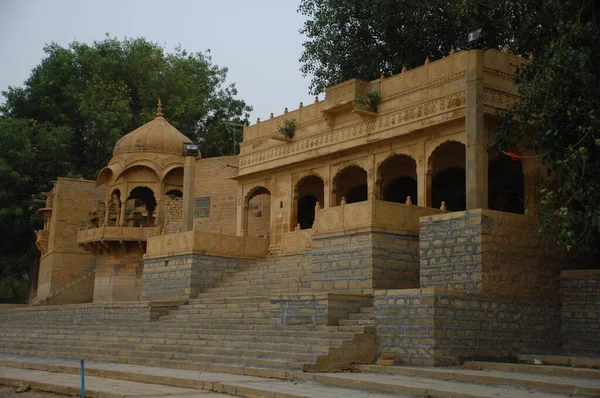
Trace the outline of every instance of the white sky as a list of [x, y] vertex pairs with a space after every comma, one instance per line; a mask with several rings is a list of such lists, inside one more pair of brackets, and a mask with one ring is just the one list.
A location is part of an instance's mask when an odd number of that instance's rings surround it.
[[296, 12], [298, 2], [286, 0], [94, 0], [0, 0], [0, 90], [5, 90], [10, 86], [20, 86], [43, 57], [43, 45], [53, 41], [65, 46], [74, 40], [88, 43], [105, 38], [105, 32], [116, 38], [131, 37], [142, 37], [160, 44], [170, 51], [178, 44], [190, 53], [211, 49], [213, 63], [221, 67], [228, 67], [228, 82], [237, 84], [238, 96], [254, 108], [250, 120], [253, 125], [257, 118], [266, 119], [270, 113], [281, 114], [285, 108], [296, 109], [300, 101], [311, 104], [314, 98], [308, 94], [309, 78], [302, 78], [299, 60], [305, 38], [298, 32], [305, 18]]

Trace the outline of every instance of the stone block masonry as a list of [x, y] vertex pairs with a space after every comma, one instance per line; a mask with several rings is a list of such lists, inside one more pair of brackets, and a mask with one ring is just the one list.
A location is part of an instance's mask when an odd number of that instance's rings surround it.
[[349, 314], [358, 312], [361, 307], [371, 307], [372, 299], [370, 295], [341, 294], [329, 293], [319, 293], [317, 294], [295, 294], [274, 296], [270, 297], [271, 305], [271, 312], [277, 324], [284, 325], [304, 325], [335, 326], [339, 325], [339, 320], [348, 319]]
[[350, 234], [313, 234], [312, 251], [312, 289], [318, 291], [370, 292], [373, 288], [414, 288], [419, 286], [418, 237], [367, 230]]
[[378, 353], [395, 353], [401, 364], [422, 365], [456, 365], [466, 358], [500, 359], [512, 358], [519, 354], [555, 354], [561, 350], [562, 343], [560, 333], [560, 303], [551, 302], [511, 301], [458, 292], [430, 288], [426, 289], [391, 290], [376, 290], [374, 299], [378, 344]]
[[559, 275], [560, 269], [568, 266], [566, 256], [557, 250], [551, 239], [538, 233], [535, 218], [528, 216], [480, 209], [425, 217], [420, 218], [420, 280], [422, 288], [435, 287], [452, 290], [477, 292], [486, 296], [520, 300], [559, 300]]
[[138, 302], [104, 303], [77, 304], [4, 309], [0, 313], [0, 322], [29, 323], [50, 323], [73, 322], [85, 323], [96, 322], [140, 322], [157, 321], [159, 317], [178, 307], [183, 302]]
[[233, 272], [255, 261], [249, 259], [222, 257], [199, 254], [179, 255], [144, 259], [143, 292], [143, 300], [183, 300], [196, 297], [200, 293], [213, 286], [220, 281], [225, 273]]
[[600, 355], [600, 270], [571, 270], [562, 272], [560, 281], [561, 289], [561, 302], [562, 336], [566, 352], [570, 354]]

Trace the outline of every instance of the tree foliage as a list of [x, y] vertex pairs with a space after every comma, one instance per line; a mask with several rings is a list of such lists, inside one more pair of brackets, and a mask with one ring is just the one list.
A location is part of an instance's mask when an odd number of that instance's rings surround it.
[[513, 0], [505, 1], [483, 0], [420, 0], [302, 0], [298, 11], [308, 17], [301, 31], [307, 38], [300, 60], [303, 74], [313, 76], [310, 89], [313, 94], [323, 93], [326, 87], [354, 78], [373, 80], [382, 74], [389, 75], [399, 73], [403, 67], [412, 68], [422, 64], [428, 56], [432, 61], [447, 55], [451, 48], [463, 48], [468, 30], [481, 26], [487, 31], [487, 46], [499, 48], [508, 44], [513, 53], [524, 54], [537, 51], [550, 37], [555, 21], [568, 13], [569, 3], [551, 0]]
[[540, 191], [540, 211], [545, 228], [554, 232], [557, 243], [568, 250], [575, 249], [587, 252], [600, 250], [600, 56], [599, 7], [591, 1], [584, 1], [577, 4], [570, 2], [573, 12], [572, 17], [557, 20], [552, 35], [536, 55], [533, 61], [518, 71], [517, 86], [522, 100], [507, 116], [504, 124], [494, 143], [494, 147], [501, 150], [521, 144], [535, 150], [542, 160], [548, 162], [556, 173], [556, 180], [548, 182], [548, 186]]
[[31, 201], [39, 192], [51, 189], [53, 180], [60, 176], [95, 178], [97, 173], [110, 159], [114, 145], [120, 137], [154, 118], [157, 100], [161, 98], [166, 118], [183, 133], [200, 145], [203, 157], [233, 153], [232, 132], [226, 122], [240, 123], [247, 119], [250, 107], [237, 97], [236, 86], [226, 84], [227, 69], [212, 64], [209, 52], [190, 53], [178, 47], [170, 54], [161, 46], [143, 39], [117, 39], [108, 37], [91, 45], [75, 41], [65, 48], [53, 42], [44, 48], [45, 56], [21, 87], [9, 87], [3, 94], [7, 101], [0, 108], [0, 246], [0, 300], [21, 299], [24, 292], [25, 274], [36, 255], [33, 231], [41, 226], [34, 214], [37, 206]]

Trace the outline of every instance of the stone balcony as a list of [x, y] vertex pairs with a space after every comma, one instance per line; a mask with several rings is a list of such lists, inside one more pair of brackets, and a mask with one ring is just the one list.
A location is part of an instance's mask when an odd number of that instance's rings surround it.
[[40, 231], [36, 231], [36, 246], [41, 253], [42, 256], [47, 253], [48, 247], [49, 235], [49, 231], [47, 230], [38, 230]]
[[81, 230], [77, 232], [77, 243], [83, 246], [88, 250], [94, 253], [111, 252], [116, 244], [125, 249], [126, 242], [135, 242], [141, 246], [147, 241], [149, 237], [160, 235], [160, 227], [100, 227]]

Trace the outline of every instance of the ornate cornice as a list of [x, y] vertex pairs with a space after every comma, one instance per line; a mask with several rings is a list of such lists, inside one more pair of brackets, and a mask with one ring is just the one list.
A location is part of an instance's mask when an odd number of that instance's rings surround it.
[[288, 143], [257, 151], [251, 154], [240, 156], [239, 166], [242, 168], [304, 152], [317, 148], [323, 147], [351, 140], [369, 134], [375, 133], [411, 123], [418, 120], [423, 119], [465, 106], [466, 95], [464, 90], [449, 95], [396, 111], [354, 124], [304, 138]]

